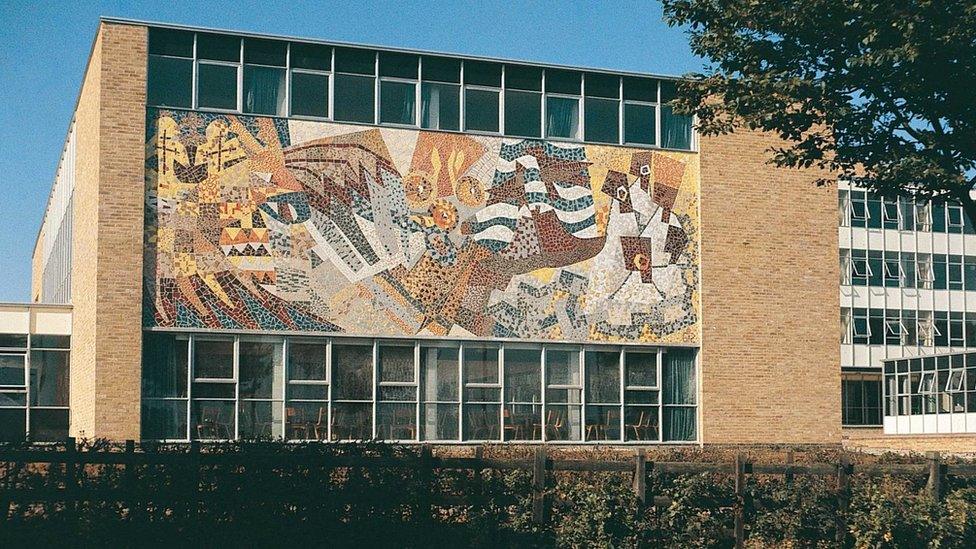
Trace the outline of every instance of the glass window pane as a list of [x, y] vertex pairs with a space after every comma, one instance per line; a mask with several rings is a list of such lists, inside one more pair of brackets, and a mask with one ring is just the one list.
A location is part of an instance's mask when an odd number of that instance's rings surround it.
[[547, 97], [546, 122], [546, 134], [550, 137], [573, 139], [579, 139], [579, 100], [574, 98], [554, 97]]
[[275, 40], [251, 38], [245, 38], [244, 43], [244, 63], [250, 63], [283, 67], [286, 65], [286, 59], [287, 43]]
[[505, 91], [505, 134], [524, 137], [540, 137], [541, 115], [541, 94], [528, 92], [514, 91]]
[[498, 370], [498, 349], [491, 347], [481, 347], [465, 346], [464, 351], [464, 379], [465, 383], [499, 383]]
[[234, 344], [233, 340], [194, 340], [194, 379], [233, 379]]
[[188, 368], [188, 336], [178, 336], [174, 334], [152, 333], [144, 333], [143, 340], [142, 391], [144, 397], [186, 397]]
[[660, 85], [661, 93], [661, 102], [664, 103], [668, 102], [676, 98], [676, 81], [672, 80], [662, 80]]
[[235, 384], [224, 382], [194, 382], [191, 391], [192, 398], [215, 399], [235, 399]]
[[379, 368], [379, 377], [381, 382], [414, 382], [414, 347], [401, 345], [380, 345], [378, 350]]
[[26, 382], [25, 373], [26, 364], [25, 355], [21, 354], [2, 354], [0, 357], [0, 386], [25, 386]]
[[290, 440], [326, 440], [328, 431], [328, 403], [290, 403], [285, 409], [285, 439]]
[[26, 409], [0, 409], [0, 441], [21, 441], [25, 439], [26, 435]]
[[381, 76], [414, 79], [418, 78], [418, 55], [395, 52], [379, 52], [379, 71]]
[[664, 397], [664, 404], [695, 404], [697, 384], [695, 362], [695, 350], [684, 349], [680, 350], [670, 350], [664, 355], [662, 372]]
[[497, 404], [464, 404], [463, 411], [464, 431], [463, 429], [464, 440], [499, 440], [500, 405]]
[[301, 68], [327, 71], [331, 69], [331, 60], [332, 52], [331, 47], [316, 44], [298, 43], [292, 43], [290, 53], [290, 64], [292, 68]]
[[669, 441], [692, 441], [696, 440], [696, 409], [692, 407], [665, 407], [664, 410], [663, 432], [664, 440]]
[[417, 438], [416, 420], [417, 404], [413, 403], [388, 402], [378, 404], [377, 415], [377, 438], [383, 440], [413, 440]]
[[281, 438], [283, 424], [282, 417], [282, 407], [280, 402], [262, 401], [241, 401], [239, 408], [239, 438], [244, 439], [260, 439]]
[[499, 92], [487, 90], [465, 89], [465, 129], [478, 131], [499, 132]]
[[328, 117], [329, 75], [303, 73], [292, 71], [291, 115], [302, 116]]
[[197, 57], [200, 59], [239, 62], [241, 53], [240, 49], [241, 45], [241, 38], [229, 35], [215, 34], [197, 33]]
[[287, 388], [287, 398], [297, 400], [328, 400], [328, 385], [322, 384], [290, 383]]
[[584, 84], [585, 95], [589, 97], [619, 98], [620, 90], [620, 78], [616, 76], [597, 73], [586, 73]]
[[598, 403], [619, 403], [621, 394], [619, 352], [615, 351], [595, 351], [589, 350], [585, 352], [586, 370], [586, 396], [587, 402]]
[[150, 28], [148, 39], [148, 54], [154, 54], [176, 56], [192, 58], [193, 54], [193, 32], [172, 29], [156, 28]]
[[513, 89], [533, 91], [542, 91], [542, 69], [537, 67], [514, 65], [506, 65], [505, 70], [505, 85], [506, 89]]
[[237, 108], [237, 67], [222, 65], [215, 65], [200, 63], [198, 70], [198, 106], [205, 108], [215, 108], [233, 110]]
[[625, 412], [624, 420], [625, 440], [648, 441], [656, 441], [658, 438], [658, 407], [654, 406], [627, 406]]
[[589, 441], [604, 440], [621, 440], [620, 421], [620, 414], [621, 410], [619, 405], [609, 406], [600, 406], [587, 404], [586, 409], [586, 419], [585, 440]]
[[416, 121], [415, 113], [416, 109], [416, 85], [411, 83], [384, 81], [380, 82], [380, 95], [381, 99], [380, 110], [380, 122], [409, 125], [414, 125]]
[[625, 142], [649, 145], [654, 145], [656, 142], [656, 107], [649, 105], [624, 104], [624, 122]]
[[336, 48], [334, 53], [335, 57], [335, 71], [340, 72], [345, 72], [357, 74], [375, 75], [375, 52], [368, 50], [345, 48]]
[[423, 404], [421, 411], [421, 436], [423, 440], [458, 440], [458, 414], [459, 404]]
[[477, 61], [464, 61], [464, 80], [466, 84], [495, 87], [501, 87], [501, 64]]
[[674, 114], [672, 107], [664, 105], [661, 108], [661, 131], [662, 147], [687, 150], [691, 148], [692, 124], [692, 116]]
[[421, 86], [421, 125], [425, 128], [456, 131], [460, 129], [460, 85], [423, 82]]
[[421, 346], [420, 353], [420, 360], [423, 388], [423, 400], [428, 402], [435, 401], [457, 401], [459, 396], [458, 363], [458, 348], [427, 347]]
[[581, 73], [575, 71], [571, 71], [556, 69], [546, 69], [546, 91], [550, 93], [559, 93], [576, 95], [580, 95], [581, 91]]
[[335, 120], [344, 121], [374, 123], [374, 102], [375, 94], [373, 77], [342, 75], [335, 75], [333, 115]]
[[0, 407], [23, 407], [27, 406], [26, 392], [0, 391]]
[[191, 414], [193, 430], [190, 437], [199, 440], [229, 440], [234, 438], [235, 431], [234, 422], [234, 401], [204, 400], [193, 400], [191, 407]]
[[645, 78], [631, 77], [623, 77], [623, 84], [624, 100], [634, 100], [652, 102], [657, 102], [657, 80]]
[[[30, 364], [31, 402], [31, 406], [69, 406], [69, 353], [65, 351], [32, 351]], [[183, 381], [184, 393], [185, 391], [185, 376]]]
[[594, 142], [615, 143], [619, 142], [619, 101], [614, 100], [585, 98], [585, 140]]
[[62, 441], [66, 439], [68, 435], [69, 419], [69, 410], [65, 409], [32, 409], [30, 413], [30, 437], [31, 441], [46, 442]]
[[580, 440], [581, 436], [582, 416], [582, 406], [547, 405], [546, 439], [557, 441]]
[[627, 351], [625, 354], [625, 364], [628, 386], [638, 386], [657, 387], [657, 353]]
[[334, 388], [333, 398], [341, 400], [371, 400], [373, 383], [372, 358], [372, 347], [364, 345], [334, 344], [332, 348], [332, 368], [333, 372], [332, 381]]
[[422, 79], [443, 82], [460, 83], [460, 71], [461, 61], [457, 59], [442, 57], [436, 57], [424, 56], [422, 64]]
[[32, 349], [46, 348], [65, 349], [70, 349], [70, 336], [62, 335], [53, 335], [31, 334], [31, 345]]
[[285, 69], [244, 65], [244, 111], [249, 113], [284, 116], [285, 96]]
[[541, 403], [541, 349], [518, 349], [506, 348], [504, 355], [505, 389], [506, 402], [531, 403]]
[[152, 440], [182, 440], [187, 438], [187, 400], [165, 400], [143, 399], [142, 410], [141, 435], [143, 439]]
[[368, 403], [333, 403], [332, 434], [333, 440], [367, 440], [372, 439], [372, 404]]
[[326, 347], [325, 343], [319, 344], [289, 342], [288, 363], [288, 380], [319, 380], [324, 382], [327, 378]]
[[580, 369], [580, 351], [572, 350], [546, 349], [546, 365], [548, 378], [547, 383], [550, 385], [560, 385], [581, 386]]
[[181, 59], [153, 56], [149, 56], [148, 64], [147, 101], [148, 105], [190, 108], [191, 104], [193, 61], [189, 59]]
[[27, 334], [11, 334], [0, 334], [0, 348], [27, 348]]
[[283, 390], [282, 344], [278, 342], [261, 342], [241, 341], [239, 345], [239, 394], [241, 398], [282, 398]]

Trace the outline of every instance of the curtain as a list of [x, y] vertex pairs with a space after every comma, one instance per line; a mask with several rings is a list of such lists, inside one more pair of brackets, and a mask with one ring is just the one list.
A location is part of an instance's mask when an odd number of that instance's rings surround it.
[[556, 97], [549, 97], [547, 107], [547, 134], [553, 137], [576, 138], [578, 135], [578, 130], [579, 118], [578, 113], [579, 103], [577, 99], [573, 99]]
[[245, 75], [245, 110], [252, 113], [278, 115], [283, 114], [284, 92], [285, 81], [284, 74], [284, 69], [253, 66], [246, 66]]
[[696, 436], [696, 391], [697, 385], [695, 361], [696, 351], [687, 349], [669, 351], [664, 357], [663, 386], [664, 419], [663, 423], [665, 440], [694, 440]]
[[440, 88], [435, 84], [422, 83], [421, 98], [421, 116], [422, 126], [425, 128], [440, 129]]
[[666, 148], [690, 149], [691, 145], [691, 132], [692, 118], [689, 116], [674, 114], [672, 107], [666, 105], [661, 107], [662, 117], [662, 124], [661, 128], [662, 138], [662, 146]]

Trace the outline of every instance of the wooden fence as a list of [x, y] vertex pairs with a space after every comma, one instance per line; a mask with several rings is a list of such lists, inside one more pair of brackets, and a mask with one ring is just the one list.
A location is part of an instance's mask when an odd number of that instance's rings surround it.
[[[671, 503], [669, 498], [651, 493], [646, 479], [652, 471], [667, 475], [689, 475], [705, 473], [734, 475], [734, 499], [732, 503], [736, 547], [742, 547], [745, 539], [746, 491], [746, 475], [779, 475], [791, 484], [796, 475], [828, 476], [837, 478], [837, 541], [842, 542], [847, 530], [844, 519], [850, 500], [850, 477], [854, 474], [870, 476], [900, 475], [927, 478], [926, 491], [936, 499], [941, 499], [943, 480], [946, 476], [976, 477], [976, 464], [945, 464], [937, 452], [927, 453], [927, 463], [907, 464], [852, 464], [846, 454], [841, 454], [838, 463], [794, 463], [793, 452], [787, 452], [785, 463], [752, 463], [740, 452], [733, 463], [684, 462], [655, 462], [647, 459], [646, 449], [637, 449], [632, 459], [611, 461], [553, 459], [545, 446], [536, 446], [531, 459], [495, 459], [483, 457], [483, 448], [476, 448], [476, 457], [435, 457], [426, 445], [414, 457], [320, 455], [304, 453], [202, 453], [198, 443], [189, 444], [189, 453], [158, 452], [146, 447], [137, 452], [133, 441], [126, 441], [123, 451], [101, 450], [80, 451], [73, 438], [63, 446], [22, 449], [0, 448], [0, 464], [35, 464], [64, 465], [65, 479], [64, 488], [44, 489], [16, 487], [0, 477], [0, 519], [7, 520], [10, 503], [44, 502], [124, 501], [134, 481], [133, 469], [138, 467], [170, 465], [191, 466], [189, 489], [197, 493], [196, 501], [204, 502], [207, 497], [192, 486], [192, 470], [207, 466], [302, 465], [335, 468], [402, 468], [422, 471], [445, 470], [526, 470], [532, 472], [532, 514], [535, 521], [545, 524], [549, 507], [550, 471], [562, 471], [631, 473], [632, 490], [641, 504], [665, 507]], [[123, 482], [110, 489], [84, 489], [80, 482], [80, 468], [86, 465], [122, 466], [124, 471]], [[463, 505], [463, 499], [444, 498], [446, 504]]]

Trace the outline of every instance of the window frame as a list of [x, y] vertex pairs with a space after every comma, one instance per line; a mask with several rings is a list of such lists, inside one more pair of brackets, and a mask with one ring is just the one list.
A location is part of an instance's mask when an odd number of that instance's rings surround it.
[[[298, 120], [327, 121], [333, 121], [334, 86], [335, 48], [330, 48], [330, 57], [329, 70], [300, 68], [292, 67], [291, 58], [291, 49], [292, 43], [288, 41], [286, 76], [287, 116]], [[293, 85], [292, 81], [294, 73], [324, 76], [328, 79], [328, 98], [326, 106], [326, 116], [322, 117], [309, 115], [299, 115], [293, 114]]]
[[[241, 36], [237, 37], [239, 42], [239, 54], [237, 62], [219, 60], [201, 59], [199, 56], [197, 46], [199, 33], [194, 33], [193, 53], [194, 53], [193, 87], [192, 94], [192, 109], [209, 112], [230, 113], [242, 113], [243, 91], [243, 76], [244, 38]], [[213, 107], [201, 107], [199, 103], [199, 70], [201, 65], [212, 65], [230, 67], [236, 68], [236, 107], [233, 109], [228, 109]], [[287, 94], [287, 82], [286, 84], [286, 96]]]

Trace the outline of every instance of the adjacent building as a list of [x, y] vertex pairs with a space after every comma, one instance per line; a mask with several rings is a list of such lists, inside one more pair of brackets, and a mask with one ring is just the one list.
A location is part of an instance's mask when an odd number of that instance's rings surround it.
[[[33, 302], [59, 305], [71, 318], [70, 357], [69, 421], [62, 430], [74, 436], [181, 441], [268, 437], [295, 440], [381, 439], [394, 441], [685, 444], [767, 443], [838, 444], [841, 440], [841, 366], [857, 365], [839, 352], [837, 190], [812, 184], [821, 174], [775, 169], [765, 162], [773, 137], [752, 131], [699, 139], [690, 118], [672, 113], [673, 77], [104, 19], [101, 20], [34, 255]], [[35, 343], [49, 340], [31, 335], [18, 347], [23, 383], [0, 387], [0, 395], [31, 393]], [[44, 423], [24, 405], [30, 417], [8, 431], [44, 432]], [[25, 327], [0, 323], [0, 332], [32, 333]]]

